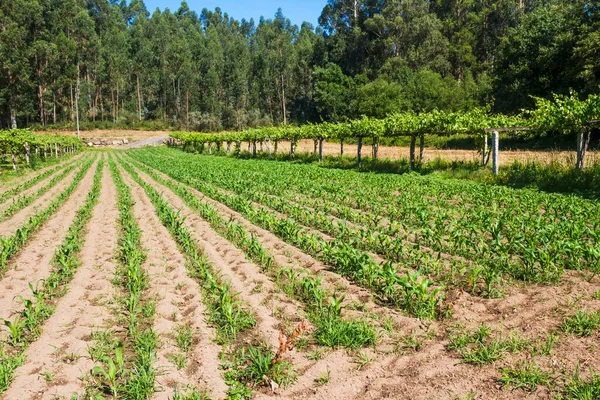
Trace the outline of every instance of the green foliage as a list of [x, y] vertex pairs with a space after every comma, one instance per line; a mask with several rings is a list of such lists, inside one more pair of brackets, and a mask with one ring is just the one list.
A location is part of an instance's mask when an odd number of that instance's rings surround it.
[[506, 386], [512, 386], [516, 389], [523, 389], [527, 391], [535, 391], [538, 385], [542, 385], [549, 386], [553, 380], [551, 374], [541, 370], [535, 362], [526, 363], [518, 365], [514, 368], [502, 368], [500, 382]]
[[533, 126], [545, 131], [554, 131], [567, 134], [578, 134], [590, 129], [589, 122], [600, 119], [600, 95], [589, 95], [586, 100], [580, 100], [578, 94], [571, 90], [569, 96], [555, 94], [553, 100], [549, 100], [544, 98], [535, 97], [536, 109], [531, 112]]
[[587, 95], [598, 90], [598, 10], [583, 0], [553, 0], [522, 3], [509, 0], [455, 2], [416, 0], [402, 2], [324, 1], [317, 28], [308, 22], [294, 24], [279, 10], [273, 9], [273, 17], [252, 21], [235, 19], [219, 9], [193, 11], [183, 2], [178, 9], [150, 12], [139, 1], [98, 4], [72, 0], [59, 2], [13, 0], [0, 6], [1, 42], [5, 44], [0, 50], [0, 128], [33, 124], [41, 128], [74, 128], [74, 115], [77, 103], [82, 126], [89, 129], [185, 129], [213, 131], [324, 120], [337, 121], [360, 116], [381, 117], [393, 112], [467, 109], [497, 102], [497, 108], [512, 114], [533, 104], [529, 95], [549, 97], [551, 93], [567, 93], [569, 87]]
[[600, 326], [600, 312], [597, 311], [579, 310], [572, 316], [566, 318], [560, 328], [566, 333], [578, 336], [591, 336]]

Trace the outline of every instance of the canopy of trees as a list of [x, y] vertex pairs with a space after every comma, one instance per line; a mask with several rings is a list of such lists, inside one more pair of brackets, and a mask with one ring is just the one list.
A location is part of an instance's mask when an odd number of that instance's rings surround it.
[[327, 0], [316, 27], [308, 23], [296, 26], [278, 10], [272, 19], [237, 21], [219, 9], [194, 13], [183, 1], [179, 9], [149, 12], [142, 0], [4, 0], [0, 2], [0, 128], [33, 125], [72, 125], [77, 102], [84, 123], [104, 122], [131, 125], [153, 120], [185, 129], [208, 131], [322, 121], [337, 122], [364, 116], [379, 118], [398, 112], [458, 111], [492, 103], [497, 112], [516, 113], [535, 104], [534, 97], [552, 99], [552, 93], [568, 94], [570, 88], [585, 96], [598, 92], [600, 81], [600, 6], [596, 0]]

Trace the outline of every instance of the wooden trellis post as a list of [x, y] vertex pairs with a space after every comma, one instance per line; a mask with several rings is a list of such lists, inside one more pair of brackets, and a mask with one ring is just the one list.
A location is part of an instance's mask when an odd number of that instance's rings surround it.
[[488, 137], [487, 133], [485, 133], [483, 138], [484, 142], [483, 143], [482, 157], [482, 161], [481, 165], [484, 166], [486, 165], [486, 161], [488, 150]]
[[323, 162], [323, 137], [319, 138], [319, 162]]

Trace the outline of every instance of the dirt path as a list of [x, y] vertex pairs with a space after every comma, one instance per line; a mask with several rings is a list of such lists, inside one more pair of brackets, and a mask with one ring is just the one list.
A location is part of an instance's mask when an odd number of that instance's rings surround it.
[[30, 283], [35, 286], [36, 282], [49, 276], [52, 269], [50, 262], [53, 258], [55, 249], [63, 240], [78, 210], [84, 203], [92, 185], [97, 159], [69, 198], [29, 241], [12, 262], [10, 262], [6, 273], [0, 282], [0, 318], [9, 319], [23, 307], [17, 296], [29, 298], [31, 294], [28, 285]]
[[122, 147], [123, 149], [142, 148], [140, 147], [151, 146], [156, 146], [160, 145], [164, 143], [168, 140], [169, 136], [161, 136], [157, 137], [154, 137], [138, 141], [127, 145]]
[[29, 218], [45, 208], [68, 187], [72, 184], [73, 180], [79, 169], [75, 169], [66, 175], [63, 179], [41, 196], [30, 204], [19, 211], [12, 216], [0, 223], [0, 236], [7, 236], [11, 235], [25, 223]]
[[[43, 334], [27, 349], [25, 365], [16, 371], [13, 383], [3, 398], [8, 399], [26, 398], [31, 399], [45, 399], [68, 398], [74, 393], [83, 393], [84, 387], [83, 376], [87, 374], [94, 365], [87, 352], [90, 337], [93, 332], [111, 327], [111, 315], [108, 305], [113, 287], [111, 283], [115, 268], [114, 255], [116, 251], [118, 230], [115, 186], [105, 164], [101, 183], [102, 187], [98, 205], [94, 208], [92, 218], [88, 224], [85, 242], [81, 252], [81, 265], [69, 285], [70, 290], [58, 304], [54, 315], [43, 325]], [[40, 372], [50, 372], [54, 378], [49, 383], [41, 377]]]
[[[156, 313], [154, 327], [161, 340], [155, 365], [158, 372], [156, 380], [158, 391], [152, 399], [171, 399], [176, 388], [181, 389], [187, 386], [206, 388], [215, 396], [223, 398], [228, 388], [221, 376], [221, 371], [217, 369], [220, 362], [218, 358], [221, 348], [213, 342], [215, 331], [205, 324], [205, 308], [201, 299], [201, 290], [197, 283], [186, 274], [185, 261], [167, 229], [162, 225], [155, 212], [153, 206], [141, 187], [133, 182], [126, 172], [122, 171], [123, 180], [132, 188], [132, 196], [135, 202], [134, 214], [142, 232], [141, 241], [142, 247], [148, 249], [147, 258], [144, 266], [150, 277], [150, 292], [156, 300]], [[168, 357], [179, 352], [175, 342], [176, 328], [186, 324], [192, 328], [193, 334], [192, 348], [187, 356], [186, 368], [179, 370]]]

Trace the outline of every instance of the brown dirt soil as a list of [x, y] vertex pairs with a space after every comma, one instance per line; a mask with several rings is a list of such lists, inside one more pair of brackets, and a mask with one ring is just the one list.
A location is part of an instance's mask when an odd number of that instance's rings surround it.
[[[69, 285], [70, 289], [57, 306], [54, 315], [43, 325], [43, 334], [27, 349], [25, 365], [16, 371], [14, 381], [4, 396], [5, 400], [18, 398], [41, 399], [69, 398], [73, 393], [82, 393], [84, 389], [84, 378], [95, 364], [89, 357], [87, 351], [91, 334], [96, 331], [110, 328], [112, 319], [108, 304], [113, 288], [111, 281], [115, 269], [114, 256], [117, 244], [116, 240], [118, 231], [115, 187], [106, 165], [101, 182], [102, 186], [98, 205], [94, 208], [92, 218], [88, 225], [84, 245], [81, 252], [81, 265]], [[40, 377], [40, 371], [53, 373], [53, 382], [48, 382]]]
[[[12, 216], [0, 223], [0, 236], [8, 236], [12, 234], [27, 221], [30, 217], [43, 210], [73, 182], [73, 178], [80, 169], [76, 168], [66, 175], [63, 179], [41, 196], [30, 204], [19, 211]], [[10, 206], [10, 202], [6, 204]]]
[[[148, 249], [147, 256], [144, 266], [150, 277], [150, 294], [156, 301], [156, 311], [154, 327], [160, 339], [157, 360], [155, 364], [158, 374], [156, 381], [158, 391], [152, 399], [171, 399], [176, 388], [181, 389], [188, 386], [208, 389], [211, 394], [220, 398], [224, 397], [227, 387], [218, 368], [221, 348], [213, 342], [216, 332], [205, 323], [205, 308], [201, 299], [201, 290], [197, 283], [187, 275], [184, 258], [171, 238], [169, 232], [161, 223], [154, 211], [153, 206], [141, 187], [132, 181], [125, 171], [121, 171], [123, 179], [132, 189], [132, 196], [135, 201], [134, 214], [142, 232], [141, 241], [142, 247]], [[186, 324], [192, 328], [193, 334], [192, 348], [186, 356], [187, 362], [186, 368], [180, 370], [169, 360], [169, 356], [181, 352], [176, 343], [176, 328]]]
[[[18, 254], [9, 264], [7, 271], [0, 281], [0, 318], [9, 319], [23, 307], [17, 296], [30, 298], [31, 294], [27, 284], [31, 283], [35, 288], [36, 282], [50, 275], [52, 268], [50, 262], [54, 255], [54, 250], [63, 240], [74, 218], [77, 211], [84, 203], [92, 184], [97, 160], [84, 177], [78, 186], [67, 200], [30, 240]], [[1, 334], [2, 338], [6, 332], [4, 330]]]

